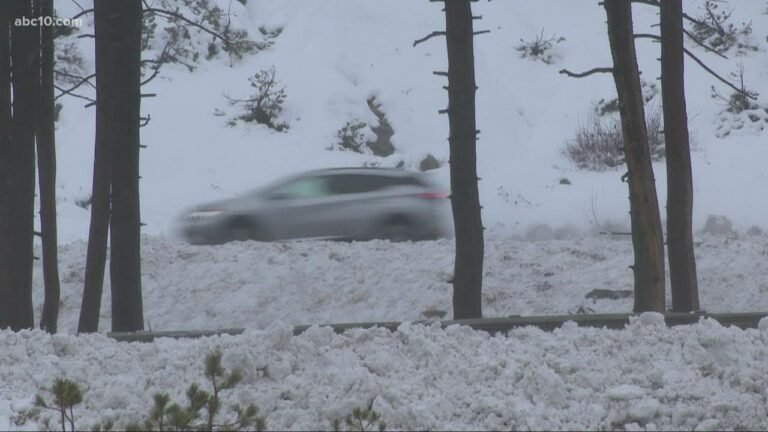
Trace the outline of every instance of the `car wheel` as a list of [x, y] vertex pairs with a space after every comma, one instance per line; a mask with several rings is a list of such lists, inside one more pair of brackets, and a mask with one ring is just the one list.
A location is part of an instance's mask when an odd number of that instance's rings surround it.
[[413, 240], [413, 230], [411, 225], [407, 220], [399, 219], [395, 219], [389, 221], [382, 226], [380, 233], [380, 238], [394, 242], [404, 242]]
[[251, 221], [245, 220], [234, 220], [229, 225], [226, 233], [227, 241], [245, 241], [250, 240], [265, 241], [266, 237], [261, 229], [259, 229], [258, 225]]

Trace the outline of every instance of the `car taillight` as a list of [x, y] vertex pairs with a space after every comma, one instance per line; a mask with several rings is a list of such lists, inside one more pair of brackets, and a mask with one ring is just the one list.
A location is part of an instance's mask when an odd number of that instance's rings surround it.
[[417, 195], [417, 197], [425, 199], [443, 199], [448, 198], [448, 195], [444, 193], [436, 192], [431, 192], [427, 193], [422, 193]]

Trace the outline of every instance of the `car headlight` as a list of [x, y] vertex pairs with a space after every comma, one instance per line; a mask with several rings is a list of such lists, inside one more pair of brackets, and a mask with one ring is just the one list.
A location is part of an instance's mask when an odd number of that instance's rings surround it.
[[202, 219], [214, 217], [219, 215], [224, 212], [220, 210], [207, 210], [205, 211], [195, 211], [190, 213], [185, 217], [188, 219]]

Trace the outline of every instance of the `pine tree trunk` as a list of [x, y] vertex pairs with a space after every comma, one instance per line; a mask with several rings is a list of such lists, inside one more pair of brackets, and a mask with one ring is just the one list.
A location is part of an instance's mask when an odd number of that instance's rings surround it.
[[87, 253], [83, 297], [77, 332], [94, 332], [98, 330], [106, 262], [110, 217], [110, 196], [112, 177], [112, 147], [110, 135], [113, 104], [111, 99], [112, 41], [112, 13], [113, 1], [95, 1], [94, 7], [96, 88], [96, 117], [94, 158], [89, 237]]
[[693, 201], [692, 175], [688, 127], [684, 86], [683, 23], [682, 0], [663, 0], [660, 5], [662, 46], [661, 47], [661, 76], [667, 171], [667, 242], [671, 288], [672, 310], [676, 312], [686, 312], [700, 310], [695, 259], [693, 245], [692, 221]]
[[603, 2], [607, 15], [608, 33], [613, 61], [613, 75], [618, 94], [624, 146], [624, 152], [628, 170], [629, 196], [633, 246], [634, 252], [634, 312], [650, 311], [665, 312], [665, 270], [663, 236], [646, 128], [644, 109], [634, 42], [631, 6], [630, 0], [610, 0]]
[[[11, 154], [11, 103], [10, 48], [10, 28], [11, 16], [10, 3], [6, 1], [0, 1], [0, 239], [10, 239], [11, 233], [11, 212], [13, 201], [11, 197], [13, 188], [11, 176], [12, 159]], [[11, 261], [13, 252], [12, 245], [9, 241], [0, 241], [0, 329], [10, 327], [16, 312], [16, 305], [12, 300], [14, 296], [14, 291], [12, 283], [12, 270]]]
[[[39, 93], [40, 100], [37, 135], [40, 201], [40, 219], [42, 243], [42, 257], [45, 297], [40, 327], [51, 333], [56, 333], [60, 296], [60, 286], [57, 249], [58, 250], [56, 204], [56, 162], [54, 112], [54, 79], [53, 75], [54, 51], [53, 27], [44, 25], [41, 29], [41, 75]], [[38, 0], [39, 16], [53, 16], [53, 0]]]
[[482, 279], [484, 252], [484, 242], [477, 180], [476, 153], [475, 85], [473, 43], [473, 24], [470, 0], [446, 0], [445, 4], [447, 49], [448, 57], [448, 104], [451, 190], [452, 209], [454, 218], [456, 251], [453, 285], [453, 297], [454, 319], [482, 318]]
[[139, 166], [140, 136], [140, 70], [142, 11], [141, 0], [123, 0], [114, 4], [115, 19], [113, 28], [114, 66], [111, 79], [114, 83], [112, 129], [113, 137], [111, 245], [110, 271], [112, 291], [112, 331], [135, 331], [143, 329], [143, 318], [141, 284], [140, 247]]
[[[10, 232], [7, 238], [12, 252], [9, 261], [11, 276], [11, 303], [15, 309], [11, 314], [10, 329], [17, 330], [34, 327], [32, 291], [35, 181], [35, 144], [36, 106], [39, 77], [39, 31], [37, 27], [11, 25], [11, 80], [13, 92], [10, 156], [11, 164], [9, 171], [11, 178]], [[14, 17], [33, 17], [31, 1], [15, 0], [10, 3], [14, 11]]]

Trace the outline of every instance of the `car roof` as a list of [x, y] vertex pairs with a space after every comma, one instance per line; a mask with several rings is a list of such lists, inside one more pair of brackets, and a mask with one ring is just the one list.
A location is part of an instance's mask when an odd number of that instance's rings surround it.
[[304, 174], [337, 174], [341, 173], [348, 174], [370, 174], [407, 177], [420, 176], [421, 173], [398, 168], [374, 167], [336, 167], [334, 168], [327, 168], [310, 171]]

